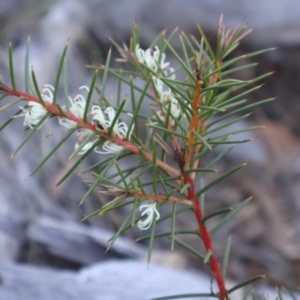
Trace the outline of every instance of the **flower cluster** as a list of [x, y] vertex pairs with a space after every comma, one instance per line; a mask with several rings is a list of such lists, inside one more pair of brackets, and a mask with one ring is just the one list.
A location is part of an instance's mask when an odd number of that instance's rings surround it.
[[[138, 44], [137, 46], [136, 44], [135, 53], [138, 62], [145, 65], [156, 73], [161, 77], [166, 77], [174, 80], [176, 75], [175, 76], [174, 68], [171, 68], [169, 62], [165, 62], [166, 57], [165, 53], [161, 53], [158, 47], [156, 45], [153, 50], [150, 48], [146, 50], [141, 49]], [[181, 112], [180, 106], [177, 99], [174, 96], [174, 95], [170, 89], [164, 91], [164, 84], [162, 80], [157, 77], [158, 76], [153, 75], [152, 77], [156, 91], [157, 92], [160, 104], [160, 109], [157, 113], [160, 119], [165, 120], [165, 116], [170, 112], [171, 118], [170, 116], [169, 121], [172, 125], [174, 122], [174, 118], [176, 119], [180, 116]]]
[[[91, 123], [107, 134], [113, 122], [112, 136], [124, 139], [127, 137], [129, 141], [133, 128], [133, 125], [128, 135], [129, 128], [125, 122], [121, 122], [117, 119], [115, 120], [116, 115], [115, 111], [112, 107], [108, 107], [104, 110], [95, 104], [92, 108], [90, 113], [92, 117]], [[105, 141], [102, 146], [102, 151], [98, 150], [96, 143], [99, 142], [99, 138], [96, 138], [91, 141], [94, 135], [94, 131], [84, 128], [80, 128], [75, 131], [78, 139], [75, 145], [75, 150], [79, 148], [78, 154], [82, 155], [95, 146], [94, 151], [101, 154], [115, 153], [121, 151], [123, 147], [109, 140]], [[48, 112], [46, 108], [41, 104], [30, 100], [25, 108], [21, 107], [23, 113], [15, 117], [25, 117], [24, 122], [24, 126], [28, 126], [32, 128], [39, 123]], [[78, 118], [83, 119], [86, 106], [86, 100], [83, 95], [79, 94], [74, 97], [74, 99], [68, 97], [70, 104], [68, 109], [64, 105], [61, 110], [68, 111]], [[46, 105], [53, 103], [53, 97], [54, 87], [48, 84], [44, 85], [41, 95]], [[69, 129], [77, 127], [78, 125], [75, 121], [71, 120], [66, 117], [58, 117], [59, 124]], [[90, 89], [86, 86], [80, 86], [80, 90], [85, 89], [88, 93]]]

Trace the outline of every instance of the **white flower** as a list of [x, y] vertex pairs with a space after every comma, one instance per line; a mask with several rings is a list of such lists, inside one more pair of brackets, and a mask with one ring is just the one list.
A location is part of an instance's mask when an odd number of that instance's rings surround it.
[[[95, 105], [94, 105], [91, 110], [92, 118], [92, 124], [96, 125], [96, 126], [105, 131], [109, 131], [108, 130], [111, 124], [111, 115], [108, 116], [107, 114], [108, 120], [106, 119], [105, 114], [99, 106]], [[109, 109], [110, 114], [112, 114], [111, 113]], [[107, 110], [106, 108], [105, 113]]]
[[169, 108], [168, 107], [170, 104], [170, 112], [172, 116], [172, 117], [177, 118], [179, 117], [181, 113], [180, 106], [178, 102], [175, 98], [172, 92], [170, 90], [165, 92], [161, 95], [160, 101], [162, 105], [164, 112], [166, 113]]
[[[42, 118], [46, 115], [48, 111], [43, 107], [40, 103], [32, 101], [29, 101], [26, 108], [22, 107], [18, 107], [24, 112], [14, 117], [25, 117], [23, 125], [32, 128], [40, 122]], [[50, 85], [46, 84], [43, 88], [41, 95], [42, 98], [45, 102], [45, 104], [51, 104], [53, 101], [53, 92], [54, 88]]]
[[150, 48], [146, 50], [141, 49], [137, 43], [135, 50], [135, 54], [137, 59], [139, 63], [146, 65], [149, 68], [156, 72], [158, 71], [158, 66], [159, 66], [165, 76], [171, 78], [171, 79], [175, 79], [174, 69], [170, 67], [169, 68], [170, 63], [165, 61], [166, 56], [165, 53], [161, 53], [158, 47], [156, 45], [153, 50]]
[[156, 72], [158, 68], [157, 65], [158, 61], [157, 60], [157, 50], [159, 53], [159, 50], [156, 45], [156, 49], [155, 50], [148, 48], [150, 49], [145, 50], [141, 49], [138, 44], [136, 45], [135, 54], [137, 59], [139, 63], [141, 63], [145, 65], [149, 68]]
[[[75, 96], [74, 100], [69, 96], [70, 105], [69, 110], [71, 113], [77, 117], [82, 119], [83, 118], [86, 105], [86, 101], [84, 97], [80, 94], [79, 94]], [[59, 124], [69, 129], [73, 128], [77, 126], [77, 123], [73, 121], [63, 117], [59, 117]], [[86, 86], [82, 86], [78, 89], [86, 89], [89, 93], [89, 88]], [[66, 110], [66, 106], [62, 106], [62, 110]]]
[[46, 115], [47, 111], [40, 103], [29, 101], [28, 103], [28, 107], [26, 108], [21, 107], [19, 108], [23, 110], [23, 113], [15, 117], [19, 117], [23, 116], [25, 117], [23, 125], [32, 128], [39, 123], [42, 118]]
[[[78, 140], [75, 145], [75, 150], [81, 145], [83, 141], [93, 134], [93, 131], [88, 129], [78, 129], [76, 133]], [[80, 155], [84, 154], [85, 153], [94, 146], [94, 145], [98, 139], [93, 140], [95, 141], [90, 141], [85, 144], [78, 153]]]
[[152, 203], [146, 204], [140, 206], [139, 211], [143, 210], [143, 213], [142, 211], [141, 216], [145, 216], [146, 214], [147, 218], [146, 219], [138, 221], [138, 225], [139, 229], [144, 230], [146, 230], [150, 228], [155, 218], [155, 220], [158, 220], [160, 218], [160, 214], [157, 209], [156, 206], [156, 202]]

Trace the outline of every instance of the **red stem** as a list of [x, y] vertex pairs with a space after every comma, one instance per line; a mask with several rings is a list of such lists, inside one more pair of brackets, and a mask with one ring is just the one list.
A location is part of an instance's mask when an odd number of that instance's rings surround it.
[[188, 199], [192, 200], [194, 209], [194, 213], [198, 223], [198, 229], [201, 235], [203, 243], [205, 247], [206, 251], [211, 253], [210, 261], [210, 265], [212, 273], [216, 280], [219, 288], [219, 295], [221, 300], [227, 300], [227, 294], [225, 286], [223, 277], [221, 272], [220, 267], [213, 250], [212, 240], [209, 232], [207, 228], [203, 222], [202, 223], [203, 218], [203, 214], [198, 200], [196, 194], [194, 182], [188, 175], [182, 173], [183, 179], [185, 184], [189, 184], [190, 188], [188, 194]]

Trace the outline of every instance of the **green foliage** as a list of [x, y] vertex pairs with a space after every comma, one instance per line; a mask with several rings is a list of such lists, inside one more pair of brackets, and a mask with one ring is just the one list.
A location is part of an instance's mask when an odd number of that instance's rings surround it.
[[[244, 27], [239, 27], [234, 30], [226, 29], [221, 16], [218, 32], [216, 50], [212, 47], [202, 30], [198, 27], [201, 38], [188, 36], [183, 33], [179, 34], [181, 49], [177, 49], [172, 46], [172, 40], [177, 33], [176, 29], [167, 37], [165, 30], [157, 37], [148, 50], [140, 49], [138, 29], [136, 25], [129, 46], [122, 47], [112, 39], [112, 43], [120, 53], [119, 63], [131, 64], [132, 70], [110, 68], [111, 51], [109, 51], [105, 65], [95, 67], [91, 66], [95, 70], [90, 86], [84, 88], [88, 90], [86, 100], [81, 94], [72, 99], [68, 95], [66, 64], [67, 44], [63, 51], [53, 87], [46, 85], [40, 90], [34, 71], [29, 72], [29, 39], [27, 44], [25, 60], [25, 92], [19, 91], [15, 83], [12, 45], [9, 43], [9, 63], [11, 87], [0, 82], [0, 90], [3, 98], [8, 95], [18, 97], [16, 103], [22, 100], [26, 102], [25, 107], [18, 111], [12, 118], [21, 116], [25, 118], [24, 124], [29, 130], [27, 136], [14, 153], [18, 152], [38, 129], [51, 117], [58, 117], [59, 123], [69, 130], [60, 141], [31, 173], [36, 173], [57, 150], [72, 134], [76, 134], [78, 139], [70, 159], [80, 155], [63, 177], [58, 181], [57, 186], [65, 181], [81, 163], [94, 150], [102, 156], [99, 162], [85, 170], [92, 173], [94, 181], [88, 183], [89, 189], [79, 204], [83, 204], [94, 190], [112, 197], [110, 201], [86, 218], [104, 214], [128, 205], [130, 211], [115, 234], [108, 242], [109, 249], [119, 236], [136, 225], [142, 230], [150, 229], [148, 233], [138, 240], [149, 240], [148, 255], [148, 263], [150, 262], [155, 240], [162, 237], [169, 237], [171, 251], [178, 244], [210, 266], [219, 287], [219, 293], [179, 295], [164, 297], [156, 299], [169, 299], [210, 296], [222, 299], [230, 299], [230, 294], [237, 289], [247, 286], [264, 276], [258, 276], [243, 282], [228, 290], [221, 287], [226, 275], [230, 257], [231, 237], [224, 247], [224, 254], [221, 270], [216, 262], [216, 258], [212, 245], [212, 236], [249, 202], [251, 197], [233, 207], [224, 208], [208, 214], [204, 214], [205, 192], [246, 165], [241, 164], [219, 175], [205, 185], [203, 180], [206, 173], [217, 173], [215, 166], [236, 144], [250, 141], [251, 139], [244, 140], [232, 139], [232, 136], [242, 132], [257, 130], [258, 126], [223, 133], [225, 129], [247, 118], [253, 108], [273, 100], [267, 99], [248, 104], [246, 97], [261, 87], [260, 82], [272, 73], [264, 74], [251, 80], [239, 80], [233, 76], [236, 72], [246, 68], [253, 68], [257, 64], [247, 64], [241, 67], [236, 67], [236, 63], [271, 50], [267, 49], [233, 58], [229, 57], [244, 36], [250, 32]], [[197, 227], [178, 231], [176, 223], [179, 214], [194, 215], [198, 223]], [[117, 79], [115, 107], [108, 101], [110, 95], [105, 96], [105, 88], [109, 81], [109, 75]], [[193, 234], [202, 240], [206, 252], [202, 253], [197, 248], [182, 241], [180, 235]], [[220, 215], [224, 216], [210, 232], [206, 227], [207, 221]], [[170, 230], [162, 233], [155, 230], [162, 221], [169, 221]], [[216, 155], [210, 157], [210, 161], [204, 163], [208, 153], [215, 153], [219, 145], [229, 145]], [[66, 95], [63, 100], [58, 99], [58, 90], [62, 84]], [[128, 85], [130, 93], [125, 99], [122, 90], [123, 85]], [[171, 66], [167, 59], [165, 52], [176, 60], [175, 66]], [[146, 202], [144, 208], [140, 216], [138, 210], [140, 202]], [[245, 291], [244, 300], [253, 292], [248, 286]], [[11, 123], [10, 119], [0, 127], [1, 131]], [[101, 87], [96, 86], [99, 73], [101, 77]], [[167, 206], [168, 212], [162, 215], [162, 207]], [[146, 180], [144, 174], [152, 174], [151, 180]], [[91, 105], [97, 93], [97, 105]], [[127, 160], [136, 161], [128, 165]], [[144, 113], [146, 107], [151, 108]], [[140, 78], [143, 84], [135, 78]]]

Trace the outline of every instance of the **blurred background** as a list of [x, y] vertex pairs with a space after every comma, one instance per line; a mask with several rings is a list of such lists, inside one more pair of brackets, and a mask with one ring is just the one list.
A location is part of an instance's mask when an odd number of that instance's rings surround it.
[[[23, 88], [24, 59], [27, 37], [31, 37], [30, 64], [34, 67], [40, 86], [47, 83], [53, 84], [62, 49], [69, 38], [68, 63], [69, 92], [73, 98], [78, 92], [78, 87], [89, 83], [93, 72], [84, 65], [104, 63], [109, 46], [109, 36], [120, 43], [128, 43], [135, 20], [139, 26], [141, 46], [146, 48], [160, 31], [166, 28], [170, 32], [177, 26], [187, 34], [197, 34], [196, 23], [201, 25], [211, 42], [215, 43], [218, 19], [223, 12], [226, 27], [235, 27], [241, 23], [245, 23], [254, 30], [231, 56], [236, 56], [256, 50], [276, 46], [276, 50], [242, 63], [258, 62], [258, 68], [237, 73], [237, 79], [249, 79], [264, 73], [275, 71], [273, 75], [265, 80], [262, 88], [248, 97], [249, 103], [272, 97], [278, 97], [274, 102], [255, 109], [249, 120], [236, 124], [237, 129], [255, 125], [265, 125], [265, 129], [249, 134], [256, 138], [253, 142], [236, 147], [216, 168], [224, 171], [241, 162], [249, 162], [248, 166], [208, 192], [207, 212], [227, 206], [233, 206], [253, 194], [253, 201], [217, 233], [215, 244], [217, 254], [221, 259], [228, 235], [232, 235], [232, 250], [228, 273], [230, 280], [237, 282], [259, 274], [267, 274], [262, 286], [285, 286], [293, 290], [298, 289], [300, 274], [300, 109], [300, 2], [296, 0], [201, 0], [142, 0], [107, 0], [0, 0], [0, 71], [3, 81], [9, 84], [8, 69], [8, 41], [13, 43], [16, 75], [19, 88]], [[23, 274], [14, 263], [25, 263], [42, 269], [48, 266], [57, 270], [76, 270], [109, 260], [134, 258], [146, 267], [147, 245], [132, 242], [141, 234], [135, 229], [130, 231], [106, 254], [106, 242], [121, 224], [126, 211], [114, 212], [102, 217], [95, 217], [81, 223], [83, 217], [101, 206], [106, 200], [95, 193], [79, 208], [78, 204], [87, 190], [79, 171], [103, 158], [96, 154], [82, 164], [74, 176], [56, 188], [55, 184], [74, 162], [68, 160], [75, 142], [72, 138], [58, 152], [33, 178], [27, 178], [31, 172], [61, 138], [56, 121], [49, 121], [13, 159], [9, 157], [26, 135], [21, 118], [16, 120], [0, 134], [0, 264], [11, 263], [12, 267], [0, 270], [3, 279], [12, 278], [0, 287], [0, 295], [10, 295], [11, 299], [18, 293], [17, 282], [29, 280], [29, 269]], [[169, 250], [169, 241], [157, 240], [153, 257], [155, 263], [185, 272], [185, 270], [208, 273], [208, 269], [178, 246], [172, 254]], [[115, 83], [111, 80], [106, 89], [106, 98], [116, 99]], [[14, 112], [14, 108], [0, 112], [0, 124], [4, 123]], [[183, 228], [191, 227], [190, 218], [181, 218], [177, 225]], [[31, 287], [37, 285], [42, 275], [38, 272], [33, 282], [26, 282]], [[109, 295], [102, 298], [85, 298], [90, 299], [128, 299]], [[217, 218], [210, 223], [212, 227], [218, 222]], [[196, 246], [198, 241], [187, 240]], [[247, 139], [249, 135], [240, 137]]]

